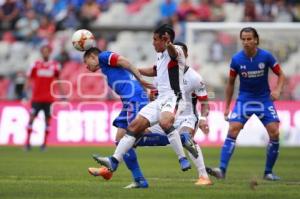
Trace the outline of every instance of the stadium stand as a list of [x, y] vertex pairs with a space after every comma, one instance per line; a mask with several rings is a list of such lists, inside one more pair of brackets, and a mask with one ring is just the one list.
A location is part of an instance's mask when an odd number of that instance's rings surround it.
[[[39, 46], [46, 42], [50, 43], [54, 50], [53, 57], [61, 62], [63, 69], [60, 77], [71, 82], [73, 91], [77, 89], [77, 80], [81, 73], [85, 73], [81, 63], [81, 53], [74, 50], [70, 41], [70, 36], [75, 29], [82, 28], [89, 28], [99, 39], [98, 44], [128, 57], [136, 66], [150, 66], [155, 58], [155, 54], [151, 43], [153, 27], [158, 24], [167, 22], [173, 25], [177, 33], [177, 40], [185, 41], [185, 22], [240, 22], [244, 21], [253, 22], [261, 21], [266, 22], [298, 22], [300, 18], [300, 1], [266, 0], [215, 0], [211, 1], [203, 0], [85, 0], [24, 0], [20, 1], [12, 0], [2, 0], [0, 4], [0, 64], [1, 86], [1, 100], [8, 96], [8, 85], [14, 84], [17, 72], [26, 72], [31, 63], [39, 56]], [[213, 80], [208, 80], [208, 84], [219, 98], [223, 98], [223, 92], [221, 88], [224, 84], [227, 73], [228, 58], [237, 49], [230, 42], [231, 38], [226, 35], [215, 35], [205, 34], [198, 40], [202, 43], [196, 49], [202, 56], [190, 57], [190, 64], [202, 73], [208, 74], [213, 71], [216, 76]], [[280, 49], [275, 53], [286, 68], [286, 72], [290, 80], [290, 94], [285, 95], [285, 99], [299, 99], [299, 78], [296, 74], [300, 72], [300, 65], [298, 59], [300, 52], [299, 46], [295, 45], [294, 41], [285, 46], [275, 46], [271, 48]], [[104, 84], [94, 85], [87, 80], [87, 85], [80, 89], [86, 93], [99, 93], [104, 88]], [[69, 100], [81, 100], [80, 96], [74, 93]], [[28, 25], [30, 20], [34, 22], [29, 32]], [[166, 12], [172, 7], [172, 12]]]

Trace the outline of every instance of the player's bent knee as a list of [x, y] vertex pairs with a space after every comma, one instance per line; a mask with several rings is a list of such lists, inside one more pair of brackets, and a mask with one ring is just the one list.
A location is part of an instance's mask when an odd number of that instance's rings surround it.
[[173, 127], [174, 120], [171, 119], [173, 118], [166, 119], [168, 118], [163, 118], [165, 119], [161, 119], [159, 122], [159, 124], [164, 131], [165, 131]]
[[138, 115], [129, 125], [127, 129], [128, 131], [138, 134], [142, 134], [150, 125], [149, 121], [145, 118], [143, 117]]
[[278, 140], [279, 138], [279, 134], [280, 134], [278, 130], [273, 131], [269, 132], [269, 137], [273, 140]]

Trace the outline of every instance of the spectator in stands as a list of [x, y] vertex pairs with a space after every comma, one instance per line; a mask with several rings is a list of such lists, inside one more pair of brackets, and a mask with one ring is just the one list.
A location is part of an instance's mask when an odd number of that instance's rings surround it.
[[182, 21], [191, 20], [193, 12], [196, 16], [196, 12], [197, 13], [193, 4], [191, 0], [181, 0], [181, 1], [178, 6], [177, 12], [179, 17], [179, 20]]
[[69, 6], [73, 7], [76, 13], [79, 13], [80, 10], [85, 1], [86, 0], [69, 0]]
[[276, 5], [275, 5], [273, 0], [261, 0], [261, 1], [258, 7], [259, 17], [259, 21], [268, 22], [270, 22], [274, 20], [274, 16], [276, 15], [276, 9], [277, 11]]
[[108, 11], [112, 3], [112, 0], [97, 0], [97, 3], [100, 7], [101, 12], [106, 11]]
[[244, 14], [243, 21], [246, 22], [255, 22], [257, 19], [256, 6], [254, 0], [245, 0], [244, 7]]
[[50, 13], [51, 18], [57, 23], [61, 22], [66, 16], [67, 14], [68, 0], [53, 0], [53, 2], [49, 15]]
[[32, 5], [32, 9], [34, 10], [37, 15], [44, 15], [48, 13], [49, 11], [50, 10], [46, 10], [49, 9], [50, 5], [50, 4], [46, 2], [50, 2], [49, 1], [41, 0], [34, 0]]
[[42, 15], [40, 18], [40, 25], [37, 31], [37, 37], [38, 41], [36, 42], [51, 41], [54, 36], [56, 29], [54, 22], [47, 16], [46, 15]]
[[49, 126], [51, 117], [50, 112], [51, 103], [55, 100], [52, 92], [51, 85], [59, 76], [60, 66], [58, 62], [50, 60], [50, 56], [52, 49], [49, 45], [43, 45], [41, 48], [42, 60], [37, 60], [34, 64], [29, 70], [27, 74], [28, 79], [24, 90], [27, 94], [30, 86], [32, 87], [31, 107], [29, 123], [27, 129], [27, 138], [25, 144], [25, 150], [31, 150], [30, 139], [32, 132], [32, 126], [34, 119], [38, 114], [40, 110], [44, 111], [46, 123], [45, 135], [43, 143], [41, 146], [41, 150], [45, 150], [46, 145], [48, 136], [50, 132]]
[[81, 8], [80, 13], [81, 27], [84, 28], [89, 29], [90, 25], [90, 23], [98, 18], [101, 12], [99, 7], [96, 1], [94, 0], [86, 0], [82, 7]]
[[67, 14], [63, 20], [62, 20], [60, 24], [58, 24], [58, 28], [59, 30], [72, 29], [77, 29], [79, 27], [80, 23], [78, 18], [76, 12], [75, 8], [71, 5], [69, 5], [68, 8]]
[[0, 29], [3, 29], [10, 30], [14, 29], [16, 21], [18, 20], [19, 12], [19, 8], [18, 10], [17, 4], [15, 1], [11, 0], [6, 0], [2, 6], [1, 5], [0, 12]]
[[223, 5], [223, 2], [224, 4], [223, 0], [213, 0], [211, 7], [211, 21], [214, 22], [221, 22], [225, 20], [225, 13]]
[[31, 41], [35, 40], [36, 36], [36, 33], [39, 27], [39, 22], [36, 18], [36, 14], [35, 14], [34, 10], [27, 10], [26, 13], [25, 17], [19, 19], [16, 24], [16, 35], [18, 39], [26, 41]]
[[160, 13], [163, 21], [166, 21], [173, 17], [176, 13], [177, 7], [177, 6], [176, 2], [173, 0], [164, 0], [164, 2], [160, 4]]
[[212, 19], [211, 18], [212, 13], [210, 5], [208, 0], [202, 0], [198, 7], [196, 9], [198, 17], [198, 20], [204, 22], [208, 22]]
[[292, 20], [292, 9], [290, 4], [289, 4], [284, 0], [277, 0], [276, 5], [278, 10], [277, 13], [276, 17], [274, 18], [274, 22], [291, 22]]

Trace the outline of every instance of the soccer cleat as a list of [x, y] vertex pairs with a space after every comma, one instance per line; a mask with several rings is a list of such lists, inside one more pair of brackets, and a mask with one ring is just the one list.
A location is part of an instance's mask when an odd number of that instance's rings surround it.
[[272, 173], [267, 173], [269, 174], [265, 174], [263, 178], [265, 180], [272, 181], [276, 181], [280, 180], [280, 177]]
[[219, 168], [214, 168], [206, 167], [206, 170], [208, 174], [217, 178], [218, 179], [225, 179], [225, 173]]
[[124, 189], [140, 188], [147, 188], [149, 187], [148, 183], [146, 179], [142, 177], [143, 178], [139, 178], [134, 181], [136, 182], [133, 182], [130, 184], [124, 187]]
[[110, 180], [112, 177], [113, 175], [114, 174], [105, 167], [103, 166], [99, 168], [94, 168], [92, 167], [88, 168], [88, 171], [91, 175], [96, 176], [101, 176], [106, 180]]
[[23, 151], [30, 151], [31, 149], [31, 145], [27, 144], [26, 144], [23, 149], [25, 150]]
[[95, 161], [100, 164], [106, 167], [111, 171], [113, 172], [117, 169], [118, 165], [118, 163], [115, 163], [112, 159], [112, 157], [101, 157], [100, 155], [94, 154], [92, 156]]
[[40, 147], [40, 151], [43, 152], [45, 152], [47, 150], [46, 145], [41, 145]]
[[213, 182], [207, 177], [202, 176], [200, 177], [199, 178], [195, 184], [195, 185], [202, 186], [206, 186], [213, 185]]
[[193, 156], [194, 158], [198, 158], [198, 152], [196, 146], [196, 144], [189, 133], [184, 133], [180, 135], [182, 144], [184, 148], [190, 152]]
[[187, 159], [186, 157], [183, 157], [179, 159], [180, 166], [182, 171], [186, 171], [190, 169], [191, 169], [191, 167], [190, 163]]

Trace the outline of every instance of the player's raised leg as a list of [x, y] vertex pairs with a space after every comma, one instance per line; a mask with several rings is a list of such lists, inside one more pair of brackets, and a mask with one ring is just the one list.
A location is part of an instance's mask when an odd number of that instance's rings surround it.
[[110, 157], [104, 157], [97, 155], [93, 155], [93, 158], [100, 164], [104, 166], [105, 166], [112, 171], [115, 171], [118, 167], [119, 162], [123, 161], [123, 157], [130, 148], [132, 148], [137, 138], [141, 136], [141, 132], [144, 132], [145, 129], [149, 127], [150, 123], [149, 122], [145, 117], [138, 115], [129, 125], [125, 135], [122, 138], [118, 144], [113, 155]]

